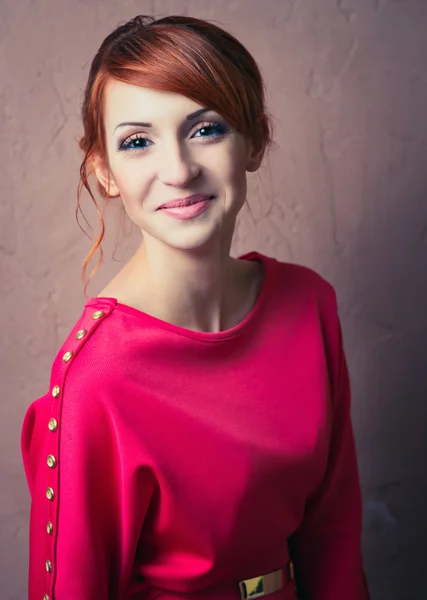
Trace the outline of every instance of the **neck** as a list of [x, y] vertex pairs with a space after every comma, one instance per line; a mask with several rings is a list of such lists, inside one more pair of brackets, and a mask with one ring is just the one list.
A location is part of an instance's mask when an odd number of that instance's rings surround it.
[[241, 262], [229, 256], [230, 247], [224, 245], [209, 252], [179, 250], [162, 244], [156, 244], [155, 249], [144, 241], [131, 260], [131, 282], [137, 295], [143, 299], [145, 306], [144, 311], [182, 327], [199, 331], [220, 331], [228, 328], [233, 321], [242, 301], [241, 291], [245, 284]]

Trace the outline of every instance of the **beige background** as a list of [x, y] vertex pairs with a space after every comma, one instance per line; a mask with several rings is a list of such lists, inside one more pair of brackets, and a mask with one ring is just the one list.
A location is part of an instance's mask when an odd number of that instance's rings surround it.
[[[417, 600], [427, 597], [426, 546], [427, 347], [427, 208], [425, 200], [427, 185], [427, 0], [211, 0], [207, 1], [55, 0], [4, 0], [0, 5], [0, 195], [1, 372], [0, 587], [2, 600], [20, 600], [26, 598], [28, 494], [21, 463], [19, 440], [21, 422], [27, 405], [48, 390], [51, 361], [85, 303], [80, 282], [80, 262], [91, 245], [75, 223], [75, 196], [80, 158], [76, 141], [80, 133], [79, 108], [90, 59], [109, 30], [136, 14], [188, 14], [217, 21], [241, 39], [258, 60], [267, 82], [269, 103], [276, 120], [277, 149], [271, 153], [262, 172], [250, 181], [250, 202], [255, 218], [253, 223], [247, 210], [242, 214], [232, 254], [257, 249], [278, 258], [311, 266], [332, 282], [338, 292], [353, 389], [353, 413], [365, 502], [364, 553], [373, 600]], [[107, 261], [88, 292], [94, 296], [120, 265], [110, 259], [116, 240], [118, 214], [112, 214], [106, 250]], [[137, 241], [132, 231], [116, 253], [118, 261], [127, 257]]]

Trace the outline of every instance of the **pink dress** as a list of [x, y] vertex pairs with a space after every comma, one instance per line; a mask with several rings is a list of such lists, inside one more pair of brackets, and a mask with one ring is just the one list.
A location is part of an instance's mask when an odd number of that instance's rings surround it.
[[255, 306], [242, 322], [228, 330], [215, 333], [191, 331], [171, 324], [109, 298], [91, 298], [53, 362], [49, 390], [28, 408], [22, 430], [22, 454], [32, 500], [30, 531], [29, 600], [53, 600], [238, 600], [242, 596], [237, 582], [285, 567], [291, 557], [295, 564], [298, 596], [294, 580], [286, 581], [281, 590], [266, 595], [267, 600], [365, 600], [369, 598], [361, 556], [361, 494], [351, 421], [349, 383], [334, 290], [328, 282], [307, 267], [282, 262], [254, 251], [239, 258], [263, 261], [264, 281]]

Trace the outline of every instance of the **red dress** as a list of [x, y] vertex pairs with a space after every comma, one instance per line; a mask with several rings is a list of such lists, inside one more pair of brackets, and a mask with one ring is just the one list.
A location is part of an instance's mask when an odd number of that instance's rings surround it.
[[275, 571], [293, 559], [297, 575], [298, 597], [292, 580], [280, 590], [266, 596], [267, 600], [368, 600], [361, 554], [361, 495], [350, 413], [349, 383], [334, 289], [313, 270], [252, 252], [239, 258], [263, 261], [264, 281], [254, 308], [237, 326], [222, 332], [197, 332], [178, 327], [109, 298], [91, 298], [53, 363], [49, 391], [28, 408], [22, 431], [22, 455], [31, 496], [29, 600], [200, 600], [239, 600], [238, 581]]

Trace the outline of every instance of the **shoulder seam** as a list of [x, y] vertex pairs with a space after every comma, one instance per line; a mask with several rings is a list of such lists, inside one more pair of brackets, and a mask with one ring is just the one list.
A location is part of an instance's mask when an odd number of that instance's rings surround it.
[[58, 353], [53, 363], [49, 390], [47, 395], [51, 395], [52, 400], [46, 425], [46, 462], [45, 467], [47, 471], [45, 496], [44, 501], [46, 505], [46, 521], [44, 525], [46, 538], [45, 565], [45, 581], [46, 597], [55, 598], [53, 593], [56, 577], [56, 556], [58, 528], [57, 529], [60, 496], [59, 483], [59, 476], [61, 459], [60, 454], [61, 416], [64, 383], [70, 366], [78, 353], [92, 334], [107, 317], [113, 312], [116, 302], [112, 299], [102, 299], [96, 307], [86, 306], [82, 315], [73, 328]]

